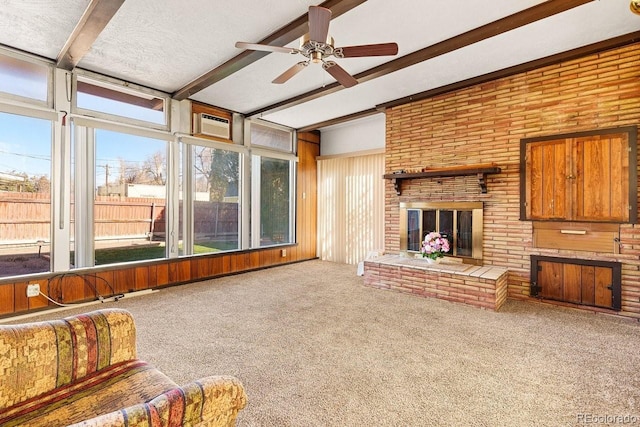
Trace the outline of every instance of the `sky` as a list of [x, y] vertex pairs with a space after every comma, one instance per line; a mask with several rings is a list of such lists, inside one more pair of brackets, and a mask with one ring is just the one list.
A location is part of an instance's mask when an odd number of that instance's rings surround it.
[[[30, 176], [51, 176], [51, 144], [52, 126], [50, 121], [5, 113], [0, 113], [0, 172], [5, 173], [26, 174]], [[128, 162], [142, 162], [153, 154], [159, 151], [166, 152], [166, 142], [112, 131], [98, 130], [96, 134], [96, 165], [98, 165], [96, 177], [98, 183], [104, 183], [106, 166], [108, 163], [111, 177], [118, 173], [122, 159]], [[90, 108], [95, 100], [83, 104], [86, 108]], [[110, 112], [115, 110], [119, 106], [111, 106]], [[141, 119], [144, 115], [137, 114]]]
[[[0, 172], [5, 173], [26, 174], [30, 176], [51, 176], [51, 159], [52, 125], [50, 121], [4, 113], [0, 113]], [[116, 132], [97, 131], [96, 164], [103, 166], [97, 168], [97, 182], [104, 182], [105, 165], [109, 163], [109, 168], [114, 172], [120, 165], [120, 159], [130, 162], [141, 162], [160, 149], [165, 151], [166, 143]], [[8, 56], [0, 56], [0, 92], [44, 102], [49, 95], [47, 89], [51, 77], [49, 67], [36, 63], [28, 62]], [[79, 108], [161, 124], [165, 124], [165, 116], [163, 112], [81, 92], [76, 94], [76, 103]], [[140, 93], [140, 99], [148, 96]], [[87, 85], [94, 85], [89, 80]]]

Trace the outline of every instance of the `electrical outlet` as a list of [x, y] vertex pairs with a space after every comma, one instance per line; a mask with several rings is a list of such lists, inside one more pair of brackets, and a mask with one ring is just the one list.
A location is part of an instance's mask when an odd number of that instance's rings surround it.
[[35, 297], [39, 296], [40, 292], [40, 285], [37, 283], [33, 284], [28, 284], [26, 292], [28, 298], [29, 297]]
[[281, 252], [281, 257], [286, 257], [287, 253], [286, 249], [282, 249]]

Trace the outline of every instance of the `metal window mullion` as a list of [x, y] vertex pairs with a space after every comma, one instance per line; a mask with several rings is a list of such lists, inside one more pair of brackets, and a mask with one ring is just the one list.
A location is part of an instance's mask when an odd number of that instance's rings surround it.
[[261, 181], [261, 156], [251, 156], [251, 192], [250, 196], [251, 200], [250, 212], [251, 234], [251, 241], [250, 245], [252, 248], [256, 248], [260, 247], [261, 239], [261, 215], [260, 217], [261, 205], [260, 201], [261, 193], [260, 185]]
[[93, 129], [79, 126], [75, 126], [75, 144], [74, 149], [75, 165], [74, 174], [76, 178], [74, 192], [75, 196], [74, 207], [75, 226], [74, 239], [74, 263], [76, 268], [89, 267], [93, 266], [95, 262], [94, 224], [95, 182], [96, 167], [95, 162], [95, 133]]

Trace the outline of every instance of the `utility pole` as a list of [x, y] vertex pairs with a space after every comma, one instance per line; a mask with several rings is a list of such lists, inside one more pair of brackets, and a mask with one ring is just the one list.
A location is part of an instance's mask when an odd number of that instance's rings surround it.
[[104, 186], [105, 195], [108, 195], [110, 191], [109, 188], [109, 165], [107, 162], [104, 166], [102, 165], [97, 165], [97, 167], [104, 168], [105, 170], [105, 188]]

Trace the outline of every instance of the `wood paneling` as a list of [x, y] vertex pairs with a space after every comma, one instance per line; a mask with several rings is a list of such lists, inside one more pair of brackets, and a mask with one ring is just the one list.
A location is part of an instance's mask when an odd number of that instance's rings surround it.
[[119, 269], [114, 272], [114, 286], [117, 293], [123, 293], [132, 292], [136, 290], [135, 279], [135, 268], [128, 268], [124, 269]]
[[316, 157], [320, 154], [319, 137], [318, 133], [308, 132], [303, 133], [298, 133], [298, 155], [299, 159], [298, 166], [297, 199], [297, 231], [296, 236], [298, 245], [297, 250], [297, 256], [303, 259], [316, 258], [317, 242], [317, 166]]
[[[147, 265], [126, 267], [121, 266], [112, 268], [105, 266], [99, 267], [102, 271], [88, 271], [58, 274], [50, 273], [49, 278], [28, 281], [8, 282], [0, 284], [0, 316], [26, 312], [54, 305], [42, 296], [30, 298], [25, 297], [28, 283], [39, 283], [42, 292], [47, 294], [47, 284], [50, 283], [51, 297], [58, 302], [69, 303], [96, 300], [96, 292], [101, 296], [106, 297], [120, 293], [125, 293], [217, 277], [225, 275], [309, 259], [300, 257], [297, 245], [290, 245], [231, 253], [204, 255], [173, 260], [159, 260], [151, 262]], [[288, 253], [286, 257], [280, 256], [283, 249]]]
[[14, 312], [14, 285], [8, 284], [10, 285], [0, 285], [0, 314], [6, 314]]
[[147, 289], [149, 285], [149, 266], [139, 267], [135, 268], [134, 273], [134, 280], [133, 285], [135, 290], [138, 291]]
[[98, 291], [100, 295], [104, 295], [108, 296], [113, 295], [119, 292], [115, 289], [114, 278], [114, 270], [109, 271], [103, 271], [96, 274], [95, 275], [96, 290]]
[[27, 311], [29, 308], [29, 304], [28, 299], [26, 295], [27, 283], [25, 282], [19, 282], [15, 283], [14, 292], [14, 303], [15, 311], [18, 312]]

